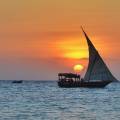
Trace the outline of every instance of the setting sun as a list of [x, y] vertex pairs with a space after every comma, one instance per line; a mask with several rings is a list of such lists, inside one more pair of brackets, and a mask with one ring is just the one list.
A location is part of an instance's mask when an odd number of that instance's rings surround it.
[[84, 68], [84, 66], [79, 64], [78, 64], [73, 67], [75, 68], [73, 68], [76, 73], [77, 73], [81, 72]]

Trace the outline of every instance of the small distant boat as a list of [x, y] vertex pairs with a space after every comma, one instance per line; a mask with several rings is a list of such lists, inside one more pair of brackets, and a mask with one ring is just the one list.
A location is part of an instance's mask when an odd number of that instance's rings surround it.
[[22, 83], [24, 81], [20, 80], [16, 80], [12, 81], [12, 83]]
[[105, 63], [104, 62], [100, 55], [96, 49], [87, 35], [83, 29], [82, 27], [82, 30], [86, 38], [88, 46], [89, 52], [89, 62], [87, 70], [85, 75], [84, 78], [80, 78], [80, 75], [75, 74], [71, 73], [59, 73], [58, 76], [59, 77], [58, 84], [59, 87], [92, 87], [90, 88], [99, 87], [104, 87], [110, 83], [116, 81], [114, 82], [118, 81], [112, 74]]

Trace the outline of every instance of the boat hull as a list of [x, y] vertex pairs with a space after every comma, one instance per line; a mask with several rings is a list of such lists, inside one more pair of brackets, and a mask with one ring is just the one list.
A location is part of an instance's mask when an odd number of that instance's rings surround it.
[[95, 88], [102, 88], [106, 86], [110, 83], [112, 82], [108, 81], [97, 81], [93, 82], [95, 81], [89, 82], [85, 81], [81, 82], [82, 81], [72, 82], [65, 82], [67, 81], [64, 82], [58, 81], [58, 86], [61, 87], [68, 88], [81, 87]]

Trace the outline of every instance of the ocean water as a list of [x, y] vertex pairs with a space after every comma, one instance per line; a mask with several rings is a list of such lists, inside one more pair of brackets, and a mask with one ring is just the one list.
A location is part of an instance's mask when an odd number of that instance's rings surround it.
[[57, 86], [57, 82], [47, 81], [23, 81], [23, 83], [19, 84], [12, 83], [12, 81], [0, 81], [0, 120], [120, 120], [120, 83], [112, 83], [107, 86], [107, 87], [103, 88], [95, 89], [97, 88], [92, 89], [86, 88], [60, 88]]

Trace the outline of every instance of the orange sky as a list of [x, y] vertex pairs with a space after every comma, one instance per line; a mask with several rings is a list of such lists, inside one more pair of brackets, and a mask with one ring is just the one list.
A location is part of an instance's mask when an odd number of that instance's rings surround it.
[[38, 0], [18, 0], [20, 1], [12, 0], [6, 0], [1, 2], [0, 7], [0, 43], [0, 79], [36, 79], [41, 80], [57, 79], [57, 72], [73, 72], [73, 66], [76, 64], [81, 64], [87, 67], [87, 61], [88, 55], [86, 42], [83, 34], [80, 28], [81, 24], [82, 25], [103, 58], [107, 63], [110, 69], [113, 73], [119, 80], [120, 76], [119, 73], [120, 61], [119, 49], [120, 43], [120, 37], [119, 33], [120, 29], [120, 0], [109, 1], [111, 0], [73, 0]]

